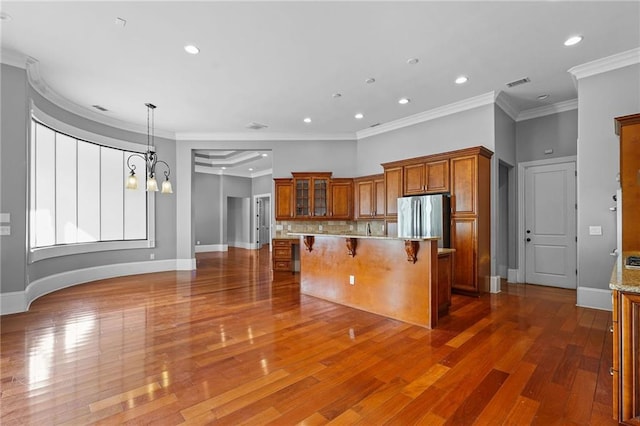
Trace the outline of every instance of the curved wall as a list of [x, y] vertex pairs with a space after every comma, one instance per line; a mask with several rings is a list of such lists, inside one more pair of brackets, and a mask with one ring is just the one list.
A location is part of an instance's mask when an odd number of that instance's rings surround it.
[[[156, 246], [152, 248], [102, 251], [50, 258], [31, 263], [27, 262], [27, 192], [29, 105], [31, 101], [43, 112], [74, 127], [104, 136], [146, 145], [146, 135], [116, 128], [86, 119], [61, 108], [42, 96], [27, 82], [26, 70], [2, 64], [2, 165], [2, 183], [1, 204], [2, 212], [11, 214], [11, 239], [2, 238], [2, 269], [0, 285], [0, 310], [1, 314], [24, 311], [35, 298], [64, 287], [94, 280], [131, 274], [176, 269], [176, 195], [156, 194], [155, 201]], [[158, 156], [171, 165], [173, 186], [177, 186], [175, 170], [176, 166], [175, 141], [155, 136], [155, 145]], [[146, 113], [141, 104], [141, 116]], [[152, 253], [155, 260], [150, 260]]]

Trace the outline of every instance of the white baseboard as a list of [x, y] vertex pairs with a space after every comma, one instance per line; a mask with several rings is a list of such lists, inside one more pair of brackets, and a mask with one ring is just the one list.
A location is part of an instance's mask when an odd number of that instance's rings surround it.
[[196, 253], [205, 252], [220, 252], [220, 251], [224, 252], [228, 251], [228, 245], [226, 244], [214, 244], [210, 245], [196, 245], [195, 247], [195, 251]]
[[176, 259], [176, 270], [182, 271], [189, 270], [195, 270], [196, 268], [196, 260], [197, 259], [194, 258], [190, 259]]
[[508, 269], [507, 272], [507, 281], [511, 283], [515, 283], [519, 282], [518, 279], [518, 270], [516, 269]]
[[611, 290], [591, 288], [587, 287], [577, 287], [577, 300], [576, 305], [582, 307], [598, 309], [603, 310], [612, 311], [612, 294]]
[[182, 266], [190, 270], [195, 268], [195, 259], [170, 259], [154, 261], [123, 263], [75, 270], [53, 275], [36, 280], [30, 283], [24, 292], [0, 293], [0, 311], [2, 315], [27, 311], [31, 303], [38, 298], [49, 293], [72, 286], [98, 280], [123, 276], [158, 272], [180, 270]]
[[490, 276], [489, 279], [490, 279], [489, 284], [489, 292], [492, 293], [500, 293], [501, 291], [501, 277], [499, 276]]
[[258, 245], [247, 242], [229, 242], [227, 246], [231, 247], [246, 249], [256, 249]]
[[27, 310], [27, 305], [25, 299], [25, 291], [20, 292], [0, 293], [0, 315], [6, 315], [10, 314], [23, 312]]

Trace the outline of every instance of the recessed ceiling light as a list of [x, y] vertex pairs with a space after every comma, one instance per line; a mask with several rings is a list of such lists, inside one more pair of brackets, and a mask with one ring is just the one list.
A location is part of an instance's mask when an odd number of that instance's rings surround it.
[[250, 171], [251, 171], [255, 170], [252, 168], [247, 169]]
[[463, 76], [460, 76], [455, 79], [455, 83], [458, 84], [462, 84], [466, 83], [469, 79], [467, 76], [461, 75]]
[[365, 83], [370, 84], [375, 83], [375, 78], [370, 77], [365, 80]]
[[197, 46], [193, 45], [185, 45], [184, 48], [185, 51], [190, 54], [195, 55], [199, 53], [200, 51], [200, 50]]
[[4, 12], [0, 12], [0, 20], [5, 21], [10, 21], [12, 20], [12, 16]]
[[414, 65], [418, 63], [419, 61], [419, 59], [417, 58], [411, 58], [407, 60], [407, 64]]
[[550, 97], [549, 96], [548, 94], [542, 94], [537, 97], [538, 100], [544, 100]]
[[310, 117], [307, 117], [302, 120], [306, 123], [311, 123], [311, 121], [312, 121]]
[[263, 152], [262, 157], [266, 157], [269, 155], [265, 153], [264, 154]]
[[579, 43], [583, 40], [583, 37], [579, 35], [574, 36], [570, 37], [564, 42], [565, 47], [566, 46], [571, 46], [575, 45]]
[[354, 117], [357, 119], [362, 119], [364, 116], [364, 114], [362, 113], [356, 113]]
[[224, 166], [221, 167], [222, 170], [226, 170], [226, 167]]
[[338, 98], [342, 97], [342, 94], [340, 93], [336, 93], [332, 94], [332, 97], [337, 99]]
[[398, 100], [398, 103], [402, 105], [408, 104], [410, 101], [410, 99], [408, 98], [402, 98]]

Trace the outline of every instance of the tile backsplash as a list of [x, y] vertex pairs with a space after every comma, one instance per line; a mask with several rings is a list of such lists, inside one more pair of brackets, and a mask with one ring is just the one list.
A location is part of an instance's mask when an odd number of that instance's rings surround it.
[[351, 221], [310, 221], [276, 221], [274, 238], [288, 238], [288, 232], [305, 233], [303, 232], [316, 233], [341, 234], [366, 234], [367, 230], [367, 224], [370, 224], [371, 235], [378, 236], [382, 236], [386, 235], [385, 220]]

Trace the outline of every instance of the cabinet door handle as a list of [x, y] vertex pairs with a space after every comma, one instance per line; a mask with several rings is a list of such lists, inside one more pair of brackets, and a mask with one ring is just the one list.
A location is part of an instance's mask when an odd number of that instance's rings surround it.
[[610, 375], [612, 376], [614, 375], [614, 371], [613, 367], [610, 367], [609, 370]]
[[613, 333], [614, 329], [613, 325], [611, 325], [609, 329], [610, 332]]

